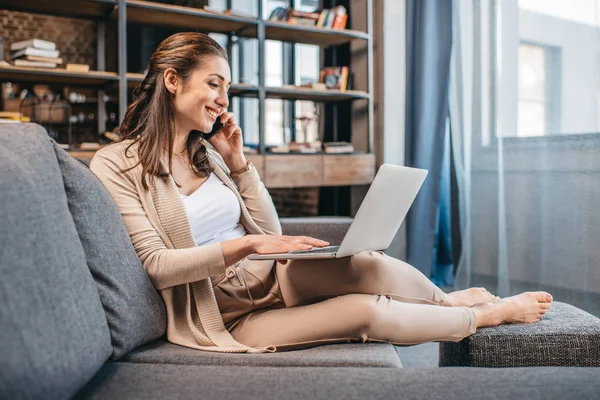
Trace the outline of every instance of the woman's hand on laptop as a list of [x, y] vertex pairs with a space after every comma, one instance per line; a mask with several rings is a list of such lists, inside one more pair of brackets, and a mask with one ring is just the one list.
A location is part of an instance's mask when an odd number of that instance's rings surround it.
[[[309, 250], [315, 247], [324, 247], [329, 245], [329, 242], [306, 236], [267, 235], [246, 235], [250, 242], [250, 247], [252, 251], [252, 254], [267, 254], [286, 253], [295, 250]], [[286, 264], [285, 260], [279, 262]]]

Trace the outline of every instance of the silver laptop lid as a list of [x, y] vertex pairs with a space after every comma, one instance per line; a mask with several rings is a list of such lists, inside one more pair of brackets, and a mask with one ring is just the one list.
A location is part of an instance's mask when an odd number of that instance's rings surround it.
[[367, 193], [352, 223], [341, 244], [336, 256], [338, 258], [349, 256], [367, 250], [383, 250], [389, 247], [404, 219], [427, 175], [427, 170], [406, 167], [387, 164], [383, 164], [380, 168]]

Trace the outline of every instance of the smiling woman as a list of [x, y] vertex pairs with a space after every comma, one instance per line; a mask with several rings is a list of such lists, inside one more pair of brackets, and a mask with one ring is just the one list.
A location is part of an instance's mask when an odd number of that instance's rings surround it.
[[[165, 177], [170, 174], [160, 168], [161, 155], [166, 155], [170, 171], [183, 169], [174, 164], [173, 156], [177, 157], [177, 164], [188, 163], [194, 167], [191, 171], [187, 168], [178, 181], [186, 181], [186, 175], [195, 176], [199, 179], [205, 179], [210, 170], [202, 132], [210, 132], [215, 121], [220, 117], [226, 121], [230, 119], [228, 129], [234, 125], [232, 115], [225, 113], [228, 103], [227, 91], [231, 82], [227, 54], [221, 46], [207, 35], [189, 32], [173, 35], [162, 42], [152, 56], [148, 66], [148, 71], [144, 80], [134, 91], [135, 100], [129, 107], [120, 128], [120, 132], [124, 140], [132, 140], [132, 144], [139, 144], [139, 152], [142, 175], [149, 175], [151, 183], [155, 177]], [[142, 184], [148, 185], [145, 179]]]

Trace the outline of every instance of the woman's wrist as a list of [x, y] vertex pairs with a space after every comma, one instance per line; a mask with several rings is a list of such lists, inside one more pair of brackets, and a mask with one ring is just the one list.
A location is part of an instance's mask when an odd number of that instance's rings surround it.
[[241, 170], [245, 168], [246, 166], [247, 160], [244, 154], [240, 152], [240, 154], [233, 155], [224, 159], [225, 163], [230, 171], [232, 172], [236, 172]]

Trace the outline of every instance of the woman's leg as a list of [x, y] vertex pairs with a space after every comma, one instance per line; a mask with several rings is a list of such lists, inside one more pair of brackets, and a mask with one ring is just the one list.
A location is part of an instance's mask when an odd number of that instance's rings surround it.
[[472, 309], [465, 307], [441, 307], [433, 305], [402, 303], [385, 296], [361, 294], [348, 294], [309, 305], [287, 308], [255, 311], [244, 317], [240, 321], [231, 331], [232, 336], [239, 342], [255, 347], [274, 345], [281, 350], [287, 350], [313, 346], [317, 344], [354, 341], [383, 341], [399, 344], [416, 344], [431, 341], [458, 341], [475, 332], [476, 324], [475, 315]]
[[418, 270], [405, 262], [388, 256], [381, 252], [373, 251], [365, 251], [350, 257], [335, 259], [305, 260], [291, 260], [286, 264], [276, 264], [276, 273], [284, 303], [289, 307], [301, 304], [308, 304], [340, 295], [356, 293], [385, 295], [402, 302], [434, 305], [469, 306], [479, 302], [494, 301], [496, 296], [476, 289], [470, 300], [463, 292], [458, 292], [464, 297], [460, 299], [454, 294], [447, 295]]
[[483, 304], [472, 307], [440, 307], [435, 305], [403, 303], [385, 296], [361, 294], [349, 294], [308, 305], [278, 309], [266, 309], [255, 311], [240, 319], [238, 324], [229, 331], [237, 341], [253, 347], [277, 346], [281, 350], [290, 350], [327, 343], [355, 341], [384, 341], [396, 344], [410, 345], [433, 341], [458, 341], [474, 333], [477, 327], [494, 326], [504, 323], [529, 323], [538, 321], [550, 307], [552, 298], [547, 292], [528, 292], [492, 303]]

